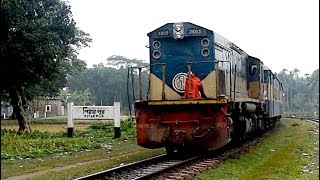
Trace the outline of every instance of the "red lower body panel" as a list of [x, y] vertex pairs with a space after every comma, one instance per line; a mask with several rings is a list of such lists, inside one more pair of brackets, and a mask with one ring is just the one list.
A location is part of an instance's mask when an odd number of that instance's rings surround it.
[[174, 105], [147, 105], [147, 103], [136, 103], [135, 111], [137, 119], [136, 124], [138, 145], [147, 148], [157, 148], [164, 147], [170, 144], [185, 144], [198, 149], [204, 149], [213, 150], [222, 147], [230, 141], [229, 126], [226, 114], [227, 112], [227, 104], [202, 104]]

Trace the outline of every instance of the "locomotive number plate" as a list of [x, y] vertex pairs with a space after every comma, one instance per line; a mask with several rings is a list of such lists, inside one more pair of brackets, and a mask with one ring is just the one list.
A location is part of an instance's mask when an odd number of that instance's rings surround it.
[[159, 36], [169, 36], [169, 30], [160, 30], [162, 31], [158, 31], [157, 34]]
[[190, 34], [188, 35], [200, 35], [202, 33], [201, 29], [189, 29], [188, 33]]

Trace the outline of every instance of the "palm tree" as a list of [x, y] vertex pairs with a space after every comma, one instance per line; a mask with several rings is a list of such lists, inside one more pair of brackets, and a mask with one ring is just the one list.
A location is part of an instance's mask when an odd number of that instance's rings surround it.
[[298, 76], [300, 72], [301, 71], [296, 68], [292, 71], [295, 78], [298, 78]]
[[284, 69], [280, 71], [279, 75], [279, 79], [280, 79], [283, 85], [283, 89], [286, 100], [285, 101], [285, 109], [289, 109], [289, 86], [288, 81], [289, 83], [289, 78], [286, 72], [288, 71], [288, 70], [284, 68]]
[[311, 92], [311, 97], [312, 102], [316, 105], [317, 101], [317, 97], [316, 97], [319, 91], [319, 69], [315, 70], [312, 74], [310, 78], [308, 78], [307, 85], [309, 92]]
[[[306, 91], [307, 102], [309, 102], [309, 94], [308, 85]], [[304, 75], [307, 82], [308, 82], [309, 78], [309, 75], [311, 74], [307, 73], [305, 74]]]
[[292, 94], [293, 84], [294, 70], [289, 72], [290, 82], [290, 109], [292, 112], [292, 96], [293, 98]]

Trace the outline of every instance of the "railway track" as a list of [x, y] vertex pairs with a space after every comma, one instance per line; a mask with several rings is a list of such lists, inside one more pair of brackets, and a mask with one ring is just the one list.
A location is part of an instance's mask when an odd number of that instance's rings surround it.
[[297, 116], [299, 117], [293, 116], [294, 117], [290, 116], [286, 116], [282, 118], [296, 119], [300, 119], [305, 120], [305, 119], [312, 120], [318, 120], [319, 122], [319, 118], [309, 117], [311, 116], [307, 117], [309, 116], [305, 117], [301, 117]]
[[251, 147], [259, 143], [261, 138], [258, 138], [260, 137], [250, 140], [239, 146], [227, 146], [213, 153], [208, 152], [208, 154], [206, 154], [200, 158], [184, 165], [169, 169], [148, 179], [155, 180], [163, 179], [168, 180], [177, 180], [196, 179], [196, 176], [200, 174], [200, 173], [204, 171], [218, 166], [227, 159], [238, 156], [249, 151]]
[[285, 117], [283, 118], [297, 119], [308, 121], [314, 124], [319, 125], [319, 118], [304, 117]]
[[319, 125], [319, 119], [308, 119], [306, 120]]
[[283, 118], [297, 119], [305, 120], [313, 122], [319, 124], [319, 118], [305, 117], [285, 117]]
[[117, 167], [86, 176], [75, 179], [78, 180], [100, 179], [117, 180], [128, 180], [135, 179], [133, 180], [142, 179], [146, 179], [168, 169], [185, 164], [191, 161], [193, 161], [199, 158], [201, 156], [195, 156], [184, 159], [168, 159], [167, 155], [163, 154], [152, 158], [140, 161]]
[[255, 144], [259, 142], [260, 138], [255, 138], [255, 139], [248, 141], [240, 146], [237, 147], [233, 146], [228, 146], [212, 153], [213, 152], [202, 153], [204, 154], [191, 157], [184, 159], [170, 159], [165, 155], [161, 155], [145, 160], [117, 167], [86, 176], [78, 178], [75, 180], [97, 179], [120, 180], [125, 180], [152, 179], [168, 179], [166, 180], [175, 179], [192, 179], [200, 173], [210, 168], [220, 165], [223, 161], [227, 159], [241, 154], [248, 151]]

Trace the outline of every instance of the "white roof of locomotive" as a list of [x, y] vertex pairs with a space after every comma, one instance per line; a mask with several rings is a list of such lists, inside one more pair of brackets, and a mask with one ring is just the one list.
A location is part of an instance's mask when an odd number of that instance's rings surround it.
[[227, 49], [232, 49], [240, 53], [240, 54], [248, 56], [248, 54], [233, 43], [219, 34], [213, 31], [214, 35], [214, 38], [215, 44], [222, 46]]
[[263, 65], [263, 70], [271, 70], [265, 65]]

